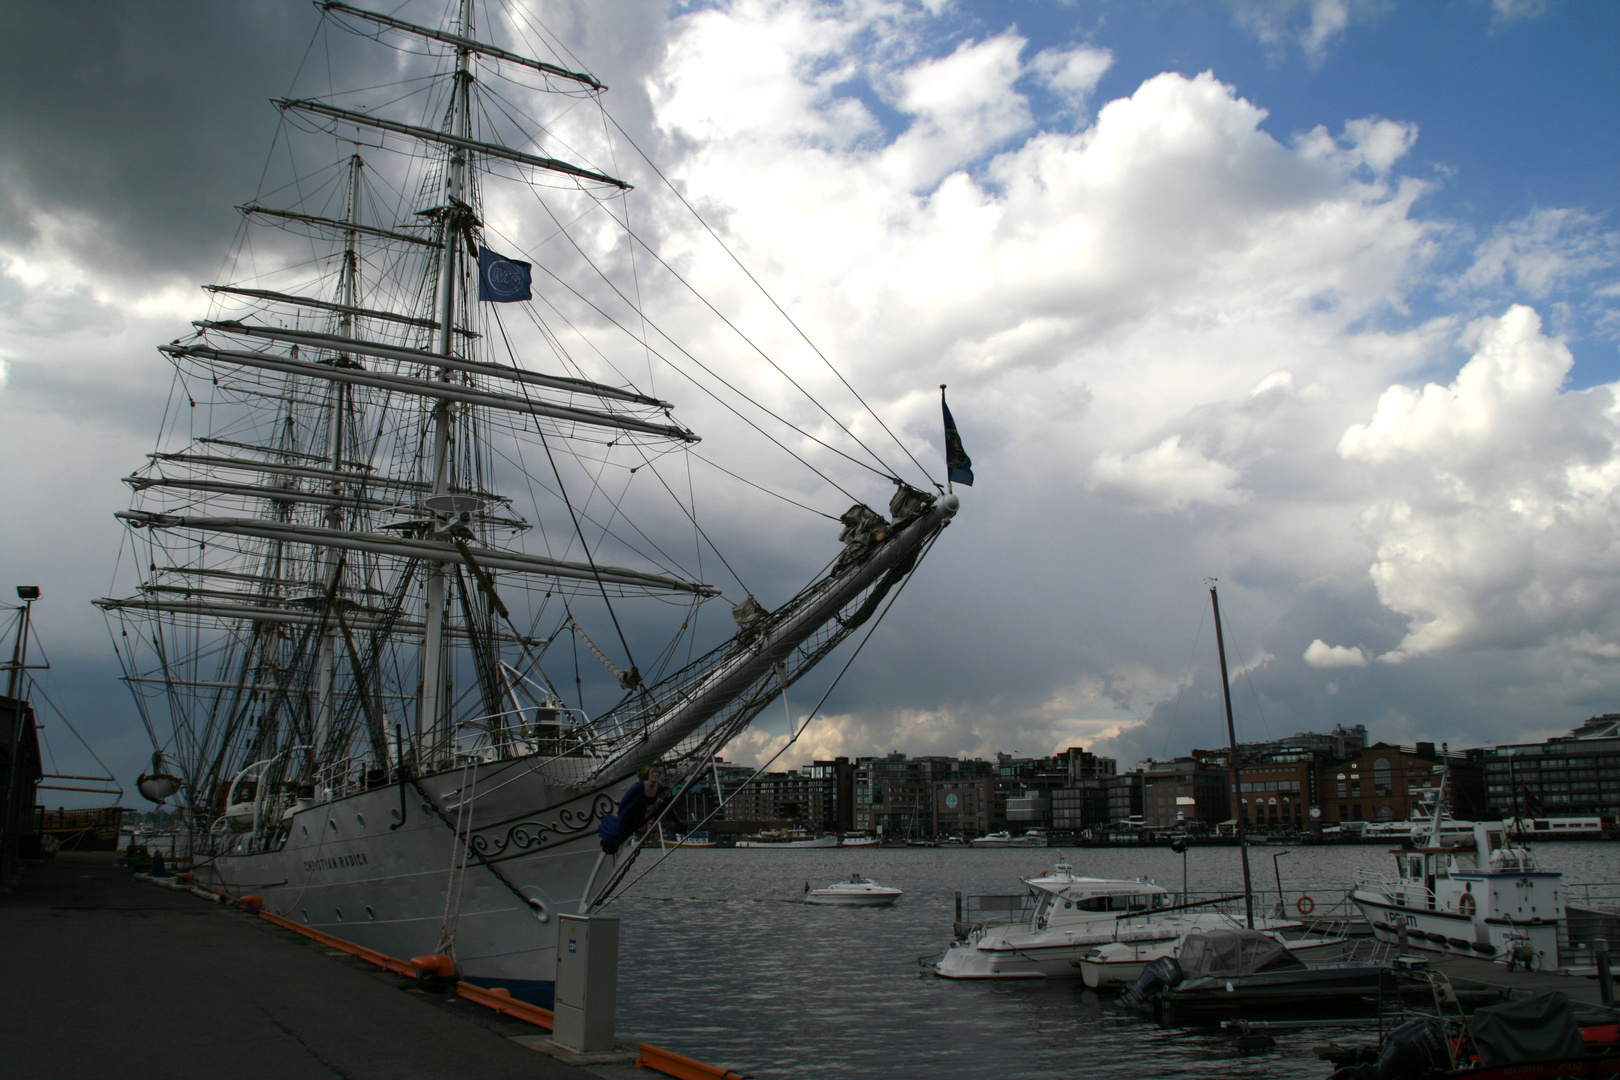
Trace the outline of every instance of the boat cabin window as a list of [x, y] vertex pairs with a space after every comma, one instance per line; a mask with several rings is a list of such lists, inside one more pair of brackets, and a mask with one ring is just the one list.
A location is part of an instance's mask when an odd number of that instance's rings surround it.
[[1421, 878], [1423, 874], [1422, 857], [1418, 856], [1412, 856], [1409, 861], [1409, 867], [1406, 876], [1413, 879]]
[[1487, 830], [1486, 834], [1487, 840], [1487, 850], [1493, 852], [1499, 849], [1503, 846], [1503, 832], [1499, 830]]
[[1110, 897], [1106, 895], [1098, 895], [1076, 899], [1075, 904], [1076, 908], [1083, 911], [1102, 912], [1110, 910]]

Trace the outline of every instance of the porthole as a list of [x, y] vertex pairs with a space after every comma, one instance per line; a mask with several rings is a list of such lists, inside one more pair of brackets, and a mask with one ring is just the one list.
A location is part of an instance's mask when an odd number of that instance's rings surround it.
[[309, 832], [307, 825], [301, 826], [302, 834], [303, 838], [308, 838]]
[[398, 822], [402, 820], [402, 816], [400, 810], [396, 808], [391, 808], [389, 812], [390, 817], [393, 821]]
[[305, 910], [301, 912], [303, 921], [307, 923], [310, 921], [308, 912]]
[[550, 918], [549, 911], [544, 903], [537, 898], [530, 897], [527, 902], [536, 920], [542, 923], [548, 923]]
[[341, 909], [334, 909], [335, 914], [337, 922], [343, 922], [344, 918]]
[[363, 814], [356, 813], [356, 820], [359, 826], [364, 829], [366, 823]]
[[366, 915], [369, 920], [376, 920], [375, 912], [371, 906], [367, 905], [365, 908]]
[[425, 812], [433, 813], [434, 807], [430, 803], [425, 800], [421, 803], [421, 809]]
[[1064, 905], [1064, 909], [1071, 909], [1073, 906], [1073, 902], [1065, 900]]
[[328, 819], [328, 826], [331, 831], [335, 833], [338, 832], [338, 826], [335, 819]]

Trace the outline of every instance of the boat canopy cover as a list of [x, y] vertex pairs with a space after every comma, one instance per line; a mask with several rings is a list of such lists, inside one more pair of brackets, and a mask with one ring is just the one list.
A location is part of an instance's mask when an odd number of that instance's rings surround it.
[[1179, 962], [1186, 979], [1235, 977], [1266, 971], [1304, 967], [1302, 963], [1279, 940], [1258, 931], [1235, 928], [1231, 929], [1215, 929], [1190, 933], [1184, 938], [1179, 955]]
[[1482, 1067], [1576, 1059], [1585, 1057], [1582, 1034], [1569, 998], [1561, 991], [1545, 991], [1520, 1001], [1476, 1009], [1471, 1018], [1471, 1029]]

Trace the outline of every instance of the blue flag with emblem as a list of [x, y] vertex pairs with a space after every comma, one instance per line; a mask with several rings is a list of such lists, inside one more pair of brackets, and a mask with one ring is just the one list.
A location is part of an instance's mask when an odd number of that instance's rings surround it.
[[478, 253], [479, 282], [478, 287], [478, 301], [499, 303], [531, 300], [531, 264], [502, 256], [485, 246]]
[[941, 385], [941, 397], [943, 413], [947, 472], [949, 482], [971, 487], [974, 482], [971, 460], [965, 450], [950, 410], [945, 400], [945, 386]]

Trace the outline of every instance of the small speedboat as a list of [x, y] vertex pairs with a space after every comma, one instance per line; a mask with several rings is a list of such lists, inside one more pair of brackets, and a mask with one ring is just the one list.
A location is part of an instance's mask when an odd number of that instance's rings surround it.
[[902, 890], [883, 886], [857, 873], [823, 889], [807, 890], [803, 901], [812, 904], [850, 906], [885, 906], [894, 904], [903, 894]]

